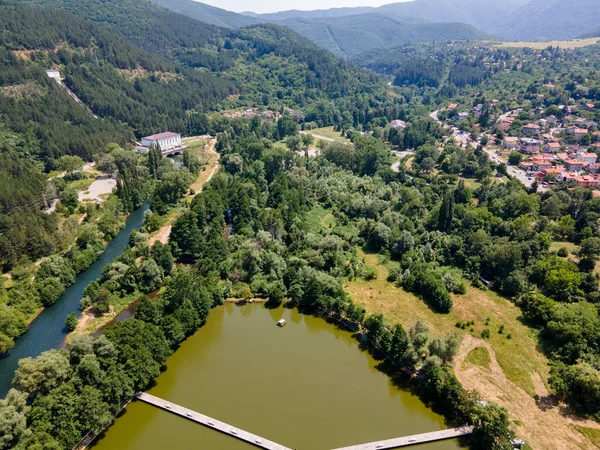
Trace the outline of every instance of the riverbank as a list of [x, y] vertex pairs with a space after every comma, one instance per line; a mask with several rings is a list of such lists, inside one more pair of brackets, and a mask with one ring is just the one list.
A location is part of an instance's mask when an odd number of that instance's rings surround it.
[[65, 318], [71, 313], [80, 314], [80, 301], [88, 284], [101, 276], [103, 267], [108, 264], [127, 247], [130, 235], [133, 230], [138, 228], [144, 223], [144, 214], [148, 207], [147, 203], [131, 213], [120, 232], [110, 241], [96, 260], [87, 269], [76, 276], [75, 281], [51, 307], [44, 308], [31, 323], [26, 332], [17, 339], [13, 348], [0, 359], [0, 397], [4, 397], [11, 386], [14, 373], [20, 359], [28, 357], [35, 357], [47, 350], [58, 348], [64, 343], [67, 333], [65, 326]]
[[[110, 310], [107, 314], [97, 315], [92, 308], [89, 308], [80, 315], [76, 329], [67, 337], [66, 343], [70, 341], [72, 335], [81, 334], [91, 334], [96, 333], [113, 321], [118, 320], [120, 315], [129, 311], [135, 301], [144, 294], [137, 292], [124, 298], [119, 298], [118, 302], [110, 305]], [[204, 155], [208, 155], [204, 168], [190, 188], [187, 195], [182, 201], [188, 203], [202, 191], [204, 185], [218, 172], [220, 155], [213, 149], [217, 141], [213, 138], [207, 139], [200, 137], [183, 139], [189, 146], [188, 150], [200, 158]], [[160, 229], [150, 235], [148, 241], [149, 247], [158, 242], [167, 244], [173, 224], [181, 214], [181, 209], [175, 209], [166, 216], [165, 222]], [[153, 293], [148, 296], [158, 295], [158, 293]]]

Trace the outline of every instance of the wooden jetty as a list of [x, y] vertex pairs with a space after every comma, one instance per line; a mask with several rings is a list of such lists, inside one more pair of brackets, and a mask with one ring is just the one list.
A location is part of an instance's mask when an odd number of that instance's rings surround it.
[[217, 430], [234, 438], [245, 441], [257, 447], [270, 450], [292, 450], [286, 447], [253, 434], [237, 428], [230, 425], [194, 411], [167, 401], [152, 395], [145, 393], [138, 393], [134, 396], [139, 400], [190, 420], [210, 428]]
[[449, 439], [468, 435], [473, 433], [473, 426], [466, 426], [457, 428], [443, 430], [385, 440], [368, 443], [340, 448], [335, 450], [377, 450], [390, 449], [426, 443], [436, 441]]

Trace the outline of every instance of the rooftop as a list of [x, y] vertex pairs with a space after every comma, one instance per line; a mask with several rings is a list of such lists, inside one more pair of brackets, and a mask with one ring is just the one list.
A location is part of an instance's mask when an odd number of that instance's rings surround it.
[[162, 133], [156, 134], [149, 136], [144, 137], [141, 139], [154, 140], [158, 140], [165, 139], [173, 137], [177, 137], [181, 135], [178, 133], [168, 132], [164, 132]]

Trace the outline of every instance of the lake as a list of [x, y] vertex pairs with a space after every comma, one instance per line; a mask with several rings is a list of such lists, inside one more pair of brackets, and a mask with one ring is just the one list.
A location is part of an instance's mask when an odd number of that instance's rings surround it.
[[[205, 325], [183, 343], [166, 364], [166, 369], [149, 393], [207, 415], [286, 446], [300, 450], [323, 450], [446, 428], [442, 417], [429, 409], [415, 396], [395, 386], [388, 376], [376, 369], [378, 362], [361, 349], [350, 333], [341, 330], [321, 319], [300, 314], [297, 310], [281, 308], [270, 310], [259, 304], [242, 305], [226, 304], [212, 311]], [[141, 402], [132, 402], [100, 440], [93, 445], [94, 450], [173, 450], [194, 448], [216, 450], [251, 450], [253, 446]], [[452, 440], [418, 446], [418, 450], [457, 450], [457, 441]], [[282, 317], [288, 321], [282, 329], [274, 324]]]

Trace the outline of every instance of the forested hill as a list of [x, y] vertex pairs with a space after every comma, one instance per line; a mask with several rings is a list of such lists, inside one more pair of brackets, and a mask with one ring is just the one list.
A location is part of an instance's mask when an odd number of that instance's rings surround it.
[[235, 13], [192, 0], [150, 0], [154, 3], [176, 12], [206, 23], [223, 27], [232, 28], [239, 28], [259, 23], [261, 20], [245, 15]]
[[571, 39], [596, 28], [600, 20], [600, 11], [597, 0], [531, 0], [528, 4], [520, 8], [503, 20], [499, 20], [490, 30], [510, 40], [538, 40]]
[[202, 68], [219, 74], [220, 78], [235, 81], [240, 91], [240, 97], [225, 106], [246, 106], [256, 104], [277, 108], [285, 106], [306, 108], [309, 104], [324, 100], [336, 100], [343, 110], [354, 109], [363, 94], [376, 96], [377, 104], [386, 101], [384, 85], [377, 77], [346, 63], [341, 62], [332, 55], [287, 28], [272, 24], [255, 26], [234, 30], [212, 26], [162, 8], [145, 0], [126, 0], [110, 3], [98, 0], [34, 0], [34, 4], [66, 10], [86, 19], [107, 27], [136, 45], [152, 53], [161, 55], [192, 69]]
[[478, 40], [490, 38], [487, 34], [478, 30], [473, 26], [461, 23], [419, 23], [413, 19], [409, 20], [397, 18], [392, 15], [376, 14], [362, 14], [358, 15], [331, 18], [289, 19], [281, 23], [311, 40], [321, 47], [326, 49], [341, 57], [351, 57], [370, 50], [388, 48], [409, 43], [457, 40]]
[[[182, 69], [180, 64], [149, 53], [136, 47], [125, 39], [105, 29], [65, 12], [20, 5], [0, 5], [0, 25], [4, 31], [0, 36], [0, 44], [6, 59], [0, 71], [6, 101], [2, 103], [2, 113], [11, 129], [19, 132], [36, 127], [28, 124], [39, 111], [45, 111], [42, 122], [56, 121], [57, 126], [67, 121], [87, 128], [73, 146], [55, 140], [73, 139], [77, 134], [67, 131], [59, 133], [53, 132], [54, 126], [42, 125], [37, 133], [41, 134], [45, 156], [53, 158], [59, 153], [74, 153], [89, 159], [93, 148], [98, 149], [110, 142], [119, 141], [118, 133], [111, 132], [102, 137], [103, 145], [95, 141], [90, 131], [113, 119], [129, 126], [138, 136], [167, 128], [186, 132], [187, 122], [186, 111], [193, 109], [200, 110], [214, 108], [216, 104], [237, 90], [233, 84], [208, 73]], [[42, 93], [60, 91], [56, 84], [47, 79], [43, 69], [58, 67], [68, 86], [104, 121], [96, 121], [81, 106], [74, 104], [64, 92], [60, 100], [48, 101]], [[62, 112], [61, 108], [73, 108]]]

